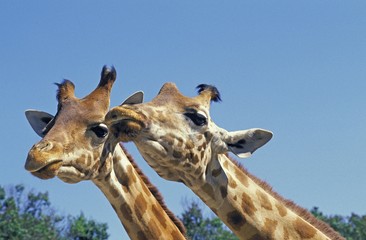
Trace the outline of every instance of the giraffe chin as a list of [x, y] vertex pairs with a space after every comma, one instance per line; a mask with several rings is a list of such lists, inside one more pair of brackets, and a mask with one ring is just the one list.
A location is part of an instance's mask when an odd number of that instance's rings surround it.
[[89, 180], [90, 178], [85, 175], [87, 174], [85, 174], [76, 168], [72, 166], [61, 166], [57, 174], [57, 177], [61, 180], [66, 183], [72, 184], [77, 183], [83, 180]]
[[36, 171], [30, 173], [33, 175], [41, 179], [45, 180], [53, 178], [56, 176], [58, 171], [62, 164], [62, 161], [56, 161], [58, 162], [54, 162]]

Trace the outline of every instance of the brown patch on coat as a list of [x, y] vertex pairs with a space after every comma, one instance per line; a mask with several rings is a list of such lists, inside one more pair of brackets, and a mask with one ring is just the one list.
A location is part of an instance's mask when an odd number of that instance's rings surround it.
[[180, 159], [182, 157], [182, 153], [178, 151], [176, 151], [174, 150], [172, 155], [173, 155], [174, 158], [176, 158]]
[[158, 222], [153, 218], [149, 221], [148, 225], [149, 223], [149, 230], [151, 233], [151, 235], [157, 237], [162, 235], [162, 232], [158, 225], [157, 226]]
[[117, 189], [114, 187], [113, 187], [109, 189], [109, 191], [113, 198], [115, 198], [119, 197], [119, 193], [118, 189]]
[[239, 168], [235, 167], [235, 175], [237, 179], [238, 179], [240, 183], [244, 185], [244, 186], [248, 188], [249, 186], [249, 178], [244, 174], [243, 173]]
[[119, 182], [122, 186], [124, 191], [127, 192], [128, 190], [129, 183], [130, 181], [129, 177], [125, 174], [121, 174], [121, 176], [117, 178]]
[[246, 222], [245, 218], [239, 213], [241, 212], [236, 211], [232, 211], [227, 214], [227, 221], [231, 227], [235, 229], [237, 231], [239, 231], [241, 228]]
[[264, 234], [265, 234], [272, 239], [276, 238], [274, 234], [277, 227], [278, 223], [277, 221], [266, 218], [264, 223], [263, 230]]
[[121, 212], [124, 218], [130, 222], [132, 222], [132, 213], [133, 215], [131, 207], [126, 203], [122, 203], [124, 204], [121, 204], [120, 208], [120, 212]]
[[85, 165], [87, 160], [87, 157], [84, 155], [83, 155], [79, 157], [76, 161], [77, 164], [81, 165]]
[[308, 239], [314, 237], [316, 234], [316, 229], [310, 225], [306, 222], [299, 218], [298, 218], [294, 221], [293, 225], [296, 232], [300, 235], [301, 239]]
[[224, 161], [223, 165], [223, 169], [224, 168], [228, 170], [230, 169], [228, 169], [229, 163], [228, 161], [230, 161], [228, 160], [226, 161]]
[[189, 160], [191, 160], [192, 164], [197, 164], [198, 163], [200, 158], [197, 156], [199, 155], [193, 154], [193, 157]]
[[136, 177], [134, 173], [133, 175], [134, 170], [133, 172], [133, 168], [132, 166], [128, 166], [127, 169], [127, 173], [129, 174], [129, 178], [131, 182], [131, 183], [128, 184], [136, 183], [137, 182], [137, 178]]
[[229, 186], [234, 189], [238, 186], [238, 185], [234, 179], [229, 175], [228, 182]]
[[145, 213], [147, 209], [147, 201], [144, 196], [144, 195], [140, 193], [136, 198], [135, 200], [134, 207], [135, 213], [138, 219], [141, 219]]
[[185, 148], [189, 150], [194, 148], [195, 146], [193, 142], [193, 141], [190, 140], [186, 142], [185, 147]]
[[258, 191], [257, 189], [256, 194], [260, 201], [261, 205], [264, 209], [271, 210], [272, 210], [272, 205], [268, 197], [268, 196], [265, 195], [265, 193], [259, 190]]
[[154, 215], [156, 218], [165, 229], [167, 226], [166, 220], [165, 219], [161, 212], [161, 207], [160, 209], [157, 205], [153, 205], [152, 208], [152, 212], [153, 210]]
[[287, 209], [282, 205], [278, 203], [277, 202], [276, 207], [281, 217], [283, 217], [287, 215]]
[[252, 199], [248, 194], [244, 193], [242, 195], [242, 207], [245, 213], [246, 213], [250, 216], [253, 216], [254, 214], [257, 210], [253, 203]]

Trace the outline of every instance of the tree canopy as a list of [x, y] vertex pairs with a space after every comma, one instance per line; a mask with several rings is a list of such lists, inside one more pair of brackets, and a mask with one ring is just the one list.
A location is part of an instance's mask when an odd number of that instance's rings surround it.
[[329, 224], [332, 228], [338, 232], [348, 240], [362, 240], [366, 239], [366, 215], [361, 216], [353, 213], [349, 216], [333, 215], [326, 215], [321, 212], [316, 206], [311, 211], [312, 214], [321, 220]]
[[202, 208], [200, 207], [198, 202], [193, 201], [188, 203], [184, 211], [181, 216], [181, 219], [187, 230], [187, 235], [189, 239], [196, 240], [204, 240], [208, 239], [217, 240], [231, 240], [238, 239], [223, 223], [218, 217], [204, 217], [202, 212]]
[[108, 239], [108, 235], [107, 231], [108, 227], [106, 223], [99, 223], [93, 220], [87, 219], [82, 212], [77, 216], [64, 216], [58, 213], [51, 205], [47, 192], [43, 193], [30, 191], [26, 192], [24, 185], [17, 185], [6, 189], [0, 185], [0, 239], [4, 239], [21, 240], [25, 239], [56, 240], [64, 240], [68, 239], [77, 240], [103, 240]]

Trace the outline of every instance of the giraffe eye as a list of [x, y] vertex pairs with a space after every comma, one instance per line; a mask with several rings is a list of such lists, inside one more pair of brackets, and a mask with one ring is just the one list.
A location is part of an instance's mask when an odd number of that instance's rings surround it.
[[197, 112], [188, 112], [183, 114], [185, 115], [185, 116], [192, 120], [195, 125], [199, 126], [203, 126], [207, 124], [207, 119], [205, 115], [204, 117], [204, 115]]
[[102, 123], [98, 125], [91, 128], [91, 132], [92, 130], [98, 138], [103, 138], [107, 136], [108, 132], [108, 127], [104, 124]]

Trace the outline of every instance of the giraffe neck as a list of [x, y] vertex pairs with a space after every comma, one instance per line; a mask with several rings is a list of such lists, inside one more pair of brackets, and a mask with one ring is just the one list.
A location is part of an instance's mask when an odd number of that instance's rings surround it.
[[136, 166], [131, 158], [126, 155], [119, 143], [113, 152], [113, 157], [111, 153], [109, 156], [113, 158], [113, 167], [111, 172], [104, 179], [94, 179], [93, 181], [102, 191], [112, 206], [131, 239], [185, 239], [184, 234], [184, 228], [181, 224], [169, 210], [165, 209], [165, 204], [156, 200], [161, 196], [154, 196], [151, 190], [151, 184], [145, 179], [146, 177], [140, 175], [140, 170], [135, 168]]
[[344, 239], [337, 233], [324, 223], [318, 220], [305, 210], [298, 207], [293, 203], [284, 199], [276, 193], [274, 193], [268, 185], [251, 175], [244, 169], [239, 166], [226, 156], [221, 154], [217, 159], [208, 164], [205, 174], [198, 179], [190, 180], [189, 184], [183, 180], [218, 216], [240, 239]]

